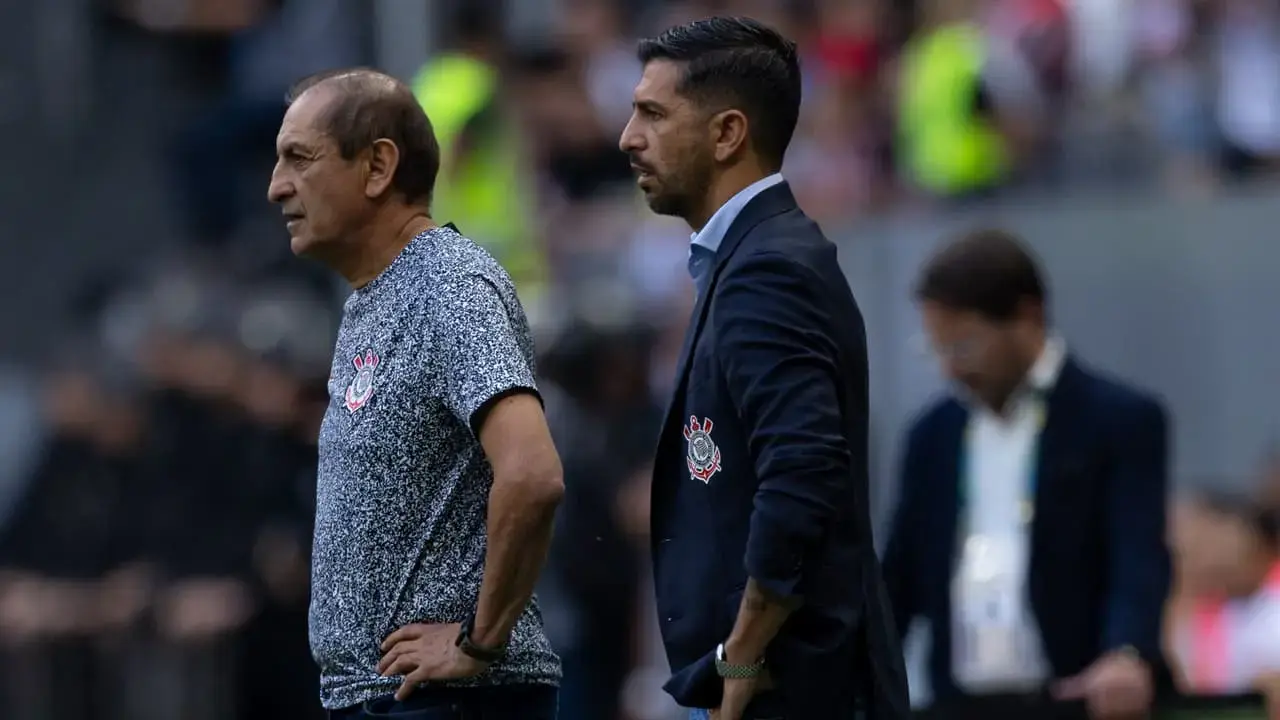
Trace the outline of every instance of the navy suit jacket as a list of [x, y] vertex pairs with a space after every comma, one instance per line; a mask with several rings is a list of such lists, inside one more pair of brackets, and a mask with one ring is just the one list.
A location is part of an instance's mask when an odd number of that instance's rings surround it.
[[660, 437], [653, 476], [651, 523], [657, 606], [662, 634], [673, 674], [665, 689], [684, 707], [717, 707], [723, 686], [714, 668], [714, 650], [732, 630], [748, 575], [780, 596], [803, 596], [803, 602], [768, 648], [765, 657], [789, 718], [851, 718], [858, 703], [866, 703], [876, 718], [907, 718], [905, 671], [873, 545], [869, 518], [867, 464], [868, 386], [863, 318], [838, 265], [836, 249], [798, 208], [786, 182], [755, 196], [731, 224], [716, 255], [714, 269], [696, 305], [678, 365], [677, 382]]
[[[1165, 539], [1169, 444], [1167, 415], [1161, 404], [1151, 396], [1090, 372], [1070, 355], [1047, 398], [1045, 425], [1040, 438], [1026, 593], [1031, 611], [1038, 625], [1046, 658], [1056, 678], [1077, 674], [1105, 652], [1130, 646], [1153, 664], [1161, 681], [1161, 619], [1170, 584], [1170, 565]], [[928, 668], [935, 699], [942, 702], [960, 695], [952, 673], [952, 579], [956, 564], [962, 445], [969, 416], [967, 407], [950, 398], [927, 409], [910, 430], [906, 443], [900, 498], [883, 561], [899, 631], [905, 632], [914, 618], [926, 618], [933, 633]]]

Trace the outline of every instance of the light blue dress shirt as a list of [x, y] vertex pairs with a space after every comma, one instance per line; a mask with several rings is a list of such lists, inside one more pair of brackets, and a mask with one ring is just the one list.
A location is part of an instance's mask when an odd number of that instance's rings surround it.
[[761, 192], [782, 182], [784, 177], [779, 173], [774, 173], [751, 184], [734, 195], [715, 212], [701, 230], [692, 234], [689, 261], [689, 271], [699, 295], [704, 291], [707, 278], [714, 263], [715, 256], [729, 228], [745, 206]]

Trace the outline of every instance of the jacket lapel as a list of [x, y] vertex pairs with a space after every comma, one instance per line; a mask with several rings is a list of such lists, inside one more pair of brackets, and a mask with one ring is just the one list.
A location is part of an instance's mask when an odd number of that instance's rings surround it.
[[668, 409], [668, 418], [677, 404], [677, 400], [682, 398], [692, 358], [692, 350], [706, 320], [709, 308], [709, 300], [713, 295], [720, 273], [727, 261], [739, 247], [744, 237], [759, 224], [770, 218], [797, 207], [796, 202], [788, 184], [784, 181], [761, 192], [745, 206], [728, 229], [716, 254], [714, 264], [706, 283], [705, 291], [699, 294], [693, 310], [676, 367], [677, 373], [676, 381]]
[[[1074, 391], [1082, 377], [1082, 369], [1069, 355], [1065, 361], [1056, 383], [1050, 392], [1045, 404], [1045, 421], [1039, 439], [1035, 470], [1036, 474], [1036, 483], [1033, 501], [1034, 512], [1033, 516], [1036, 520], [1054, 509], [1049, 506], [1055, 496], [1053, 484], [1061, 478], [1055, 470], [1061, 468], [1062, 460], [1070, 454], [1073, 429], [1078, 428], [1079, 400], [1080, 394]], [[1040, 523], [1033, 520], [1031, 530], [1033, 556], [1039, 533], [1035, 530]]]

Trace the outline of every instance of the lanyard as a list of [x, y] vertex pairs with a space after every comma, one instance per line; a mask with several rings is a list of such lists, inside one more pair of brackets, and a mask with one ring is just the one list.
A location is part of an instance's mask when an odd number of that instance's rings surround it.
[[[1031, 401], [1035, 430], [1028, 453], [1028, 466], [1025, 481], [1025, 488], [1017, 508], [1019, 522], [1022, 527], [1029, 525], [1034, 517], [1034, 500], [1037, 488], [1040, 440], [1046, 421], [1046, 408], [1044, 400], [1037, 395]], [[958, 488], [958, 498], [959, 524], [962, 538], [968, 535], [970, 499], [974, 493], [978, 480], [973, 468], [975, 458], [971, 449], [976, 435], [975, 414], [971, 413], [964, 430], [960, 458], [960, 482]]]

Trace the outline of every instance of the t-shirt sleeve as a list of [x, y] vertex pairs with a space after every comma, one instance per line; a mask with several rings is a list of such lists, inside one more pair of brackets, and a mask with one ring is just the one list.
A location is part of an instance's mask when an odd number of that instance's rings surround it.
[[494, 401], [516, 392], [538, 393], [534, 373], [533, 361], [528, 352], [527, 322], [512, 289], [503, 294], [497, 281], [478, 274], [469, 274], [445, 285], [433, 299], [435, 310], [433, 321], [435, 340], [432, 345], [443, 389], [443, 403], [477, 435], [485, 414]]

